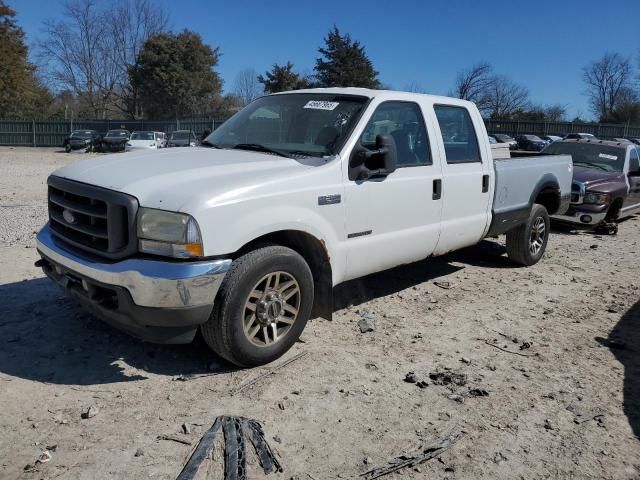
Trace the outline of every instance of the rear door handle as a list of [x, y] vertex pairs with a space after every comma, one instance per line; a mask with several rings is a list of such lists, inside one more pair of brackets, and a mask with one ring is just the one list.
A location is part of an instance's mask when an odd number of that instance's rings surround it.
[[442, 180], [440, 179], [437, 179], [433, 180], [433, 191], [432, 198], [433, 200], [437, 200], [441, 198], [442, 192]]
[[487, 193], [489, 188], [489, 176], [488, 174], [484, 174], [482, 178], [482, 191], [483, 193]]

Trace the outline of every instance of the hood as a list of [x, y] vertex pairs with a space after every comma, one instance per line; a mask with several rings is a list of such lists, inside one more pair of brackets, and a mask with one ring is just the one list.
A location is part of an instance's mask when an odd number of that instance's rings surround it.
[[624, 182], [624, 174], [621, 172], [608, 172], [594, 168], [590, 168], [579, 166], [574, 166], [573, 180], [584, 183], [586, 188], [589, 189], [604, 184]]
[[219, 150], [212, 148], [195, 147], [187, 149], [144, 149], [113, 155], [107, 155], [78, 162], [55, 171], [52, 175], [127, 193], [137, 198], [142, 206], [175, 211], [188, 211], [187, 204], [191, 202], [213, 206], [219, 203], [232, 202], [259, 192], [263, 193], [276, 183], [289, 181], [296, 176], [311, 173], [313, 169], [326, 163], [324, 159], [314, 157], [298, 159], [292, 159], [263, 153], [238, 150]]

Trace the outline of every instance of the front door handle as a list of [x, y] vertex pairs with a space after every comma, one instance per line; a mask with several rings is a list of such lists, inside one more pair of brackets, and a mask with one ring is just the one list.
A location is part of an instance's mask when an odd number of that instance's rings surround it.
[[487, 193], [489, 188], [489, 176], [488, 174], [484, 174], [482, 178], [482, 193]]
[[437, 179], [433, 180], [433, 191], [432, 198], [433, 200], [437, 200], [441, 198], [442, 192], [442, 180], [440, 179]]

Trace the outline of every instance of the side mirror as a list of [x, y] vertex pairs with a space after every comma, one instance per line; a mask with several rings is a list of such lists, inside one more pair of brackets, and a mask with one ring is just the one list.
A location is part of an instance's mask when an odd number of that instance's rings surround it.
[[376, 138], [376, 146], [379, 153], [382, 157], [384, 167], [384, 173], [389, 174], [393, 173], [397, 168], [397, 149], [394, 138], [390, 135], [378, 135]]
[[376, 135], [376, 148], [371, 150], [361, 146], [355, 148], [352, 154], [349, 167], [349, 180], [366, 180], [373, 177], [377, 177], [386, 176], [394, 172], [397, 168], [397, 150], [394, 138], [390, 135]]

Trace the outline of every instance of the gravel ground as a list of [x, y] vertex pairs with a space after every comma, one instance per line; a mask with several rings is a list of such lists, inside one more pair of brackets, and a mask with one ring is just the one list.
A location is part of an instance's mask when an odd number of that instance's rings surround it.
[[[555, 229], [544, 261], [531, 268], [514, 268], [505, 257], [502, 238], [443, 257], [398, 268], [337, 287], [334, 321], [312, 320], [299, 343], [278, 364], [303, 352], [307, 355], [235, 394], [234, 390], [273, 367], [239, 371], [214, 356], [203, 345], [161, 346], [146, 344], [119, 333], [75, 306], [35, 268], [34, 232], [45, 222], [46, 176], [57, 167], [86, 156], [41, 149], [0, 149], [0, 405], [0, 478], [124, 478], [175, 479], [192, 447], [173, 441], [158, 440], [158, 436], [173, 435], [193, 445], [218, 415], [237, 414], [259, 419], [285, 470], [273, 477], [287, 480], [353, 478], [452, 429], [462, 429], [464, 437], [438, 458], [387, 478], [423, 479], [640, 479], [640, 295], [637, 264], [640, 257], [640, 218], [623, 221], [617, 237]], [[249, 455], [249, 478], [259, 478], [255, 456]], [[49, 447], [52, 461], [34, 466], [36, 458]], [[359, 321], [372, 322], [374, 331], [361, 333]], [[93, 405], [98, 414], [85, 420], [80, 415]], [[440, 384], [453, 376], [460, 384]], [[218, 458], [207, 467], [220, 470]]]

